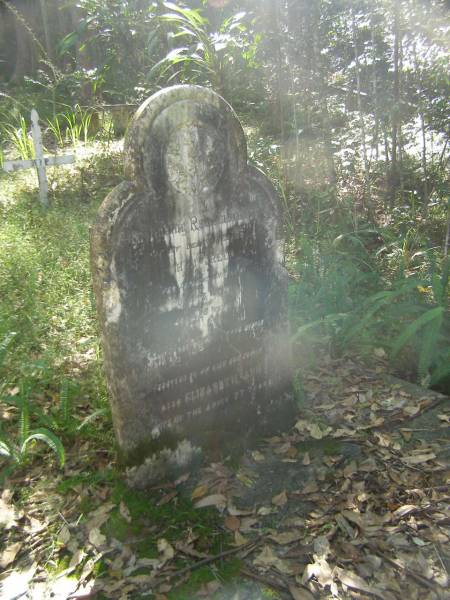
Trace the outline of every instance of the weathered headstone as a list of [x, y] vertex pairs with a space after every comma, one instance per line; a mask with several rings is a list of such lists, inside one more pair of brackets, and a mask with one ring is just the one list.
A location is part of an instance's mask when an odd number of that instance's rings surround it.
[[155, 465], [161, 455], [166, 463], [185, 461], [198, 448], [219, 447], [226, 452], [255, 434], [264, 435], [291, 426], [295, 408], [291, 388], [291, 370], [287, 320], [287, 276], [280, 262], [280, 211], [275, 190], [264, 174], [247, 164], [246, 143], [242, 127], [229, 105], [213, 91], [196, 86], [176, 86], [155, 94], [138, 109], [125, 140], [127, 181], [115, 188], [103, 202], [91, 236], [93, 281], [97, 302], [114, 423], [120, 449], [130, 461], [153, 455], [148, 464]]

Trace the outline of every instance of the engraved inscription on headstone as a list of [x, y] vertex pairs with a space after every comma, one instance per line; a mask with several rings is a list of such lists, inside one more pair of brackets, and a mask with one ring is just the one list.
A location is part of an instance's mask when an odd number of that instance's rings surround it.
[[128, 456], [138, 452], [174, 451], [187, 444], [204, 448], [220, 444], [224, 451], [254, 434], [269, 434], [291, 425], [294, 413], [287, 322], [287, 278], [279, 258], [280, 216], [277, 195], [266, 176], [247, 164], [246, 145], [243, 129], [229, 105], [213, 91], [196, 86], [178, 86], [156, 93], [139, 108], [128, 131], [125, 148], [127, 180], [112, 191], [101, 206], [91, 237], [93, 278], [114, 421], [119, 447]]

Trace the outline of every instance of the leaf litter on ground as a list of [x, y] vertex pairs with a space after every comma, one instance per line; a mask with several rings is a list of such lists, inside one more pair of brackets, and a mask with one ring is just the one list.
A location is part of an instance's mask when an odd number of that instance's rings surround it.
[[[220, 562], [231, 551], [241, 560], [243, 576], [273, 587], [287, 598], [302, 599], [338, 597], [431, 600], [445, 598], [449, 584], [450, 495], [448, 437], [449, 410], [434, 393], [424, 390], [418, 395], [350, 360], [326, 360], [304, 378], [308, 401], [292, 430], [276, 436], [248, 451], [237, 470], [220, 461], [203, 467], [194, 480], [187, 484], [188, 473], [174, 483], [163, 484], [149, 493], [159, 495], [157, 507], [176, 502], [185, 486], [197, 512], [216, 510], [229, 544], [218, 554], [191, 532], [180, 532], [178, 540], [167, 539], [167, 523], [151, 523], [146, 534], [154, 538], [158, 554], [152, 557], [140, 556], [131, 537], [119, 542], [104, 528], [113, 514], [118, 514], [129, 527], [135, 523], [126, 500], [111, 500], [108, 484], [93, 490], [82, 483], [62, 494], [56, 490], [61, 478], [39, 485], [41, 474], [38, 465], [27, 474], [32, 492], [18, 510], [13, 497], [21, 480], [13, 481], [0, 497], [2, 586], [6, 589], [13, 584], [28, 587], [28, 597], [43, 598], [69, 589], [73, 597], [102, 593], [105, 597], [120, 598], [150, 590], [165, 597], [203, 561]], [[50, 577], [43, 566], [65, 559], [64, 575]], [[216, 585], [202, 584], [199, 597], [220, 593]], [[66, 471], [82, 471], [75, 456], [72, 463], [69, 455]], [[417, 420], [436, 405], [437, 410], [425, 425]], [[84, 446], [84, 455], [95, 462], [95, 446]], [[94, 506], [88, 512], [80, 508], [83, 501]], [[98, 565], [103, 563], [103, 574], [99, 576]]]

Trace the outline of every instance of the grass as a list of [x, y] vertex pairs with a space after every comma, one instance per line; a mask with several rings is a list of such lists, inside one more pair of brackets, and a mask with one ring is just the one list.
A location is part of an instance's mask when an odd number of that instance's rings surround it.
[[[0, 321], [0, 399], [8, 405], [7, 416], [0, 424], [2, 434], [13, 442], [19, 416], [16, 406], [25, 400], [29, 406], [31, 428], [46, 427], [62, 439], [64, 446], [70, 446], [77, 440], [94, 440], [112, 454], [114, 443], [105, 382], [102, 371], [94, 302], [90, 281], [89, 254], [89, 228], [95, 217], [99, 205], [110, 190], [121, 179], [121, 163], [117, 154], [99, 153], [85, 158], [76, 166], [48, 170], [51, 193], [51, 208], [43, 209], [38, 201], [36, 175], [32, 170], [0, 176]], [[69, 401], [63, 406], [64, 385], [71, 391]], [[0, 476], [9, 473], [0, 469]], [[86, 419], [95, 412], [93, 420]], [[30, 450], [35, 457], [34, 446]], [[89, 187], [85, 184], [89, 176]]]
[[[99, 352], [94, 303], [90, 282], [89, 257], [89, 227], [95, 216], [98, 206], [115, 183], [114, 173], [120, 170], [115, 157], [100, 156], [89, 160], [89, 164], [76, 169], [53, 169], [51, 184], [53, 188], [52, 206], [48, 211], [39, 206], [33, 172], [24, 172], [0, 177], [0, 253], [2, 257], [0, 264], [0, 341], [14, 333], [3, 360], [0, 375], [4, 383], [3, 389], [17, 385], [21, 379], [32, 380], [39, 390], [59, 390], [63, 376], [80, 379], [84, 393], [88, 395], [93, 406], [105, 405], [105, 385], [97, 364]], [[85, 172], [88, 167], [90, 172], [89, 197], [86, 199]]]

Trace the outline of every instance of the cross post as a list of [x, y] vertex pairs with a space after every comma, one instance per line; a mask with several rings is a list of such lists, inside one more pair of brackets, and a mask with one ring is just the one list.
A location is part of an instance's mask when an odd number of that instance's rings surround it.
[[46, 172], [46, 166], [57, 166], [63, 164], [72, 164], [75, 160], [75, 155], [68, 155], [48, 157], [44, 157], [44, 149], [42, 143], [42, 136], [39, 124], [39, 117], [37, 112], [34, 108], [31, 112], [32, 132], [32, 136], [35, 152], [35, 159], [25, 160], [5, 161], [3, 165], [3, 169], [8, 172], [35, 167], [37, 173], [39, 185], [39, 198], [42, 206], [48, 207], [48, 182]]

